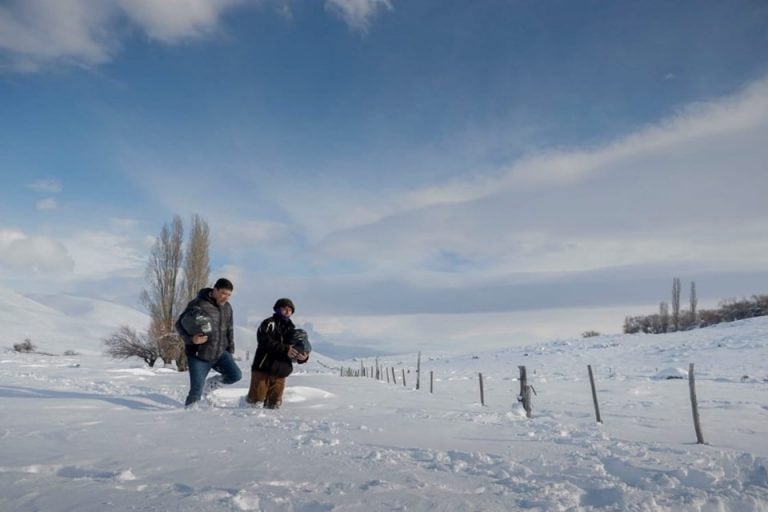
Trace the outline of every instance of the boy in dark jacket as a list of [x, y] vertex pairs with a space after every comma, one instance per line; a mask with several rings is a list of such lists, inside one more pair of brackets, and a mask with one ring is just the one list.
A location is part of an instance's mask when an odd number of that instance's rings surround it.
[[273, 308], [274, 314], [262, 321], [257, 331], [258, 346], [253, 361], [250, 387], [245, 401], [253, 406], [263, 401], [265, 408], [277, 409], [281, 406], [286, 377], [292, 372], [294, 359], [299, 364], [306, 362], [309, 355], [308, 351], [298, 351], [294, 346], [294, 336], [301, 330], [297, 330], [290, 318], [295, 310], [293, 302], [285, 297], [277, 300]]
[[[204, 392], [209, 392], [222, 384], [233, 384], [241, 379], [242, 373], [233, 357], [235, 349], [233, 331], [233, 317], [232, 308], [228, 301], [233, 291], [233, 285], [228, 279], [220, 278], [213, 287], [201, 289], [196, 299], [191, 300], [176, 322], [176, 330], [184, 341], [189, 369], [190, 389], [184, 405], [188, 407], [201, 399]], [[221, 374], [211, 377], [206, 383], [206, 377], [212, 368]]]

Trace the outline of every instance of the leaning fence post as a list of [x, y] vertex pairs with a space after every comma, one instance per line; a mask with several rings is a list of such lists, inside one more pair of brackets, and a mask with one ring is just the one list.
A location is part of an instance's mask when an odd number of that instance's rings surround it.
[[416, 387], [415, 385], [416, 390], [420, 390], [420, 363], [421, 353], [419, 350], [417, 358], [416, 379]]
[[588, 365], [588, 371], [591, 387], [593, 401], [595, 410], [596, 420], [597, 423], [602, 423], [597, 396], [593, 373], [591, 365]]
[[401, 369], [402, 373], [403, 386], [406, 387], [406, 382], [405, 369], [403, 368]]
[[485, 407], [483, 382], [482, 373], [479, 373], [479, 383], [480, 393], [481, 405]]
[[527, 384], [527, 372], [525, 366], [519, 366], [520, 374], [520, 394], [517, 401], [521, 402], [528, 418], [532, 417], [531, 390], [535, 394], [535, 389], [531, 386]]
[[397, 384], [396, 375], [394, 367], [391, 367], [393, 382], [395, 384]]
[[697, 439], [697, 444], [705, 444], [700, 423], [696, 393], [695, 388], [694, 363], [689, 363], [689, 380], [690, 396], [692, 407], [694, 426]]

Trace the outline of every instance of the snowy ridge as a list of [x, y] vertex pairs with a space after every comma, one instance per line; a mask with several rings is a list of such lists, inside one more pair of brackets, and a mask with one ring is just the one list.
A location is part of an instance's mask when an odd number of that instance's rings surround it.
[[[319, 355], [289, 378], [283, 408], [274, 411], [242, 407], [250, 371], [243, 360], [244, 381], [217, 391], [212, 404], [185, 411], [181, 406], [188, 384], [186, 374], [93, 356], [57, 357], [10, 353], [0, 354], [0, 398], [4, 420], [0, 432], [0, 510], [122, 510], [265, 511], [506, 510], [764, 511], [768, 503], [768, 319], [761, 318], [695, 331], [656, 336], [617, 336], [555, 341], [537, 346], [467, 354], [422, 354], [421, 390], [415, 391], [415, 354], [380, 359], [381, 365], [407, 371], [408, 386], [365, 378], [339, 377], [335, 362]], [[665, 378], [668, 368], [686, 370], [694, 362], [705, 445], [695, 445], [687, 380]], [[525, 365], [535, 390], [533, 418], [527, 419], [516, 400], [518, 365]], [[585, 365], [593, 365], [604, 424], [596, 425]], [[477, 372], [484, 375], [486, 407], [479, 404]], [[434, 393], [428, 393], [427, 375], [434, 374]], [[359, 368], [359, 360], [343, 364]]]

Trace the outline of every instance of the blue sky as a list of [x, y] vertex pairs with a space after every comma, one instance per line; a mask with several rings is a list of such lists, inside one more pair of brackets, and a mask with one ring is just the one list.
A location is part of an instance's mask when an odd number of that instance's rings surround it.
[[0, 1], [0, 286], [23, 292], [85, 294], [136, 306], [149, 248], [165, 221], [199, 212], [212, 226], [214, 274], [231, 276], [237, 285], [236, 307], [241, 324], [264, 317], [276, 296], [292, 296], [303, 319], [330, 341], [396, 350], [473, 343], [491, 346], [576, 334], [588, 328], [618, 332], [624, 315], [648, 312], [667, 297], [673, 276], [696, 281], [702, 302], [767, 292], [768, 193], [768, 6], [765, 2], [429, 1], [367, 0], [106, 0]]

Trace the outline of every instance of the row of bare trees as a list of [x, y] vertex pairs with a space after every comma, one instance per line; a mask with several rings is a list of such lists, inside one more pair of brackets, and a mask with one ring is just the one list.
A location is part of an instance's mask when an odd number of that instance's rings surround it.
[[199, 290], [208, 284], [210, 271], [209, 249], [210, 245], [210, 231], [206, 220], [196, 214], [192, 216], [189, 236], [185, 246], [183, 222], [177, 214], [170, 223], [164, 225], [151, 250], [145, 273], [146, 288], [141, 293], [140, 300], [150, 314], [150, 324], [146, 333], [139, 333], [131, 327], [124, 325], [104, 340], [107, 355], [117, 358], [139, 357], [152, 367], [159, 358], [166, 364], [176, 361], [179, 372], [188, 370], [183, 342], [176, 333], [174, 326], [176, 319], [187, 303], [195, 297]]
[[642, 332], [654, 334], [687, 330], [697, 327], [698, 317], [698, 301], [695, 281], [690, 283], [689, 300], [689, 309], [685, 311], [681, 310], [681, 292], [682, 288], [680, 278], [674, 277], [672, 283], [671, 304], [665, 301], [659, 302], [659, 314], [625, 317], [623, 332], [629, 334]]
[[669, 302], [663, 301], [659, 304], [659, 310], [658, 314], [625, 317], [623, 332], [628, 334], [639, 333], [645, 333], [654, 334], [687, 330], [747, 318], [768, 315], [768, 295], [753, 295], [751, 299], [736, 299], [721, 301], [718, 309], [699, 310], [696, 286], [695, 282], [690, 282], [689, 305], [688, 310], [681, 310], [681, 283], [679, 278], [675, 277], [672, 284], [671, 309]]

